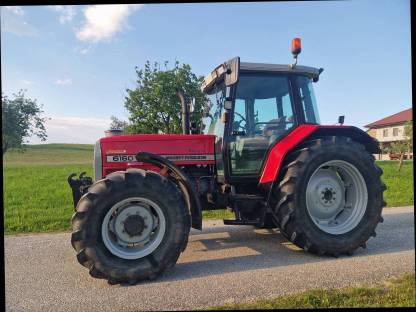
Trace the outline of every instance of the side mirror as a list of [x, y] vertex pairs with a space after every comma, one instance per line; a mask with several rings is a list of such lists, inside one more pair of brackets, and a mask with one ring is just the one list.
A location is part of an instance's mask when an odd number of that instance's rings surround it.
[[229, 110], [233, 109], [232, 108], [232, 101], [226, 100], [224, 103], [224, 109]]
[[239, 74], [240, 62], [240, 58], [238, 57], [236, 57], [228, 61], [227, 62], [227, 69], [225, 77], [225, 85], [227, 86], [231, 86], [238, 82]]

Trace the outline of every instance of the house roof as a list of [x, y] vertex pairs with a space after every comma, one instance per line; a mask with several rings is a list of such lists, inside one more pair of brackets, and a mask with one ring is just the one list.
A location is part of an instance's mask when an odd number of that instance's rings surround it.
[[367, 125], [364, 126], [367, 128], [375, 128], [388, 125], [402, 123], [413, 120], [412, 115], [412, 108], [408, 109], [376, 121]]

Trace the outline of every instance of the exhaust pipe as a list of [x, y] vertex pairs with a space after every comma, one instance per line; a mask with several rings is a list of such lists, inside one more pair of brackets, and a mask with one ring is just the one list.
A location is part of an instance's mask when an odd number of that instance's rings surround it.
[[190, 134], [190, 129], [189, 110], [187, 100], [187, 99], [183, 91], [184, 90], [179, 89], [178, 88], [176, 93], [179, 98], [181, 102], [181, 111], [182, 119], [181, 117], [182, 130], [183, 134]]

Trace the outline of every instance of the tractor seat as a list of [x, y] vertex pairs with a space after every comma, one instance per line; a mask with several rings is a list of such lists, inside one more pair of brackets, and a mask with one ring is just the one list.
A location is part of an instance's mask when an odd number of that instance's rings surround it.
[[235, 142], [235, 146], [236, 156], [249, 160], [257, 160], [263, 158], [264, 152], [268, 148], [269, 144], [269, 139], [263, 136], [259, 135], [254, 137], [242, 137], [237, 141]]
[[270, 120], [264, 128], [263, 131], [263, 136], [267, 138], [268, 138], [268, 140], [269, 144], [273, 143], [276, 139], [280, 137], [286, 133], [286, 116], [282, 116], [282, 117], [275, 119]]
[[278, 130], [284, 130], [286, 127], [286, 121], [285, 123], [286, 116], [283, 116], [276, 119], [273, 119], [267, 122], [267, 123], [263, 130], [263, 135], [266, 136], [271, 136], [267, 134], [271, 131]]

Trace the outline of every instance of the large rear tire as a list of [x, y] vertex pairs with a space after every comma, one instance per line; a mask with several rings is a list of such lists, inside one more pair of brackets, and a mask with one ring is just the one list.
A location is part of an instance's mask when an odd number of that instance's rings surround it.
[[342, 137], [325, 137], [320, 139], [306, 142], [287, 156], [285, 164], [282, 170], [282, 177], [278, 186], [273, 192], [275, 205], [274, 212], [280, 225], [280, 230], [282, 234], [296, 245], [312, 253], [326, 255], [338, 256], [342, 254], [351, 254], [360, 246], [365, 248], [367, 240], [372, 236], [376, 236], [375, 229], [378, 223], [383, 221], [381, 215], [382, 207], [386, 204], [383, 200], [383, 192], [386, 188], [381, 180], [382, 170], [375, 164], [374, 157], [365, 150], [364, 146], [348, 138]]
[[96, 182], [89, 189], [88, 193], [81, 198], [77, 206], [77, 210], [72, 219], [72, 225], [73, 231], [71, 239], [72, 246], [76, 249], [78, 262], [88, 268], [91, 276], [107, 279], [110, 284], [121, 283], [133, 284], [139, 281], [153, 279], [166, 270], [174, 266], [180, 254], [186, 248], [190, 227], [190, 214], [182, 195], [176, 184], [168, 179], [154, 172], [137, 169], [129, 169], [125, 172], [116, 172], [109, 174], [106, 178]]

